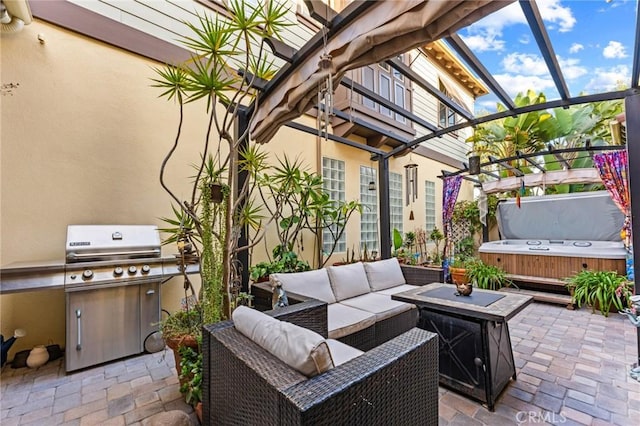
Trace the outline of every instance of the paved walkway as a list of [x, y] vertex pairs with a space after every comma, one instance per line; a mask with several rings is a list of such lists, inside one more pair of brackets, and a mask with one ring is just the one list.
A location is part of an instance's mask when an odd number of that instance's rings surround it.
[[[441, 387], [439, 410], [441, 425], [508, 425], [531, 424], [581, 425], [611, 425], [634, 426], [640, 424], [640, 383], [628, 377], [629, 367], [637, 358], [636, 329], [618, 313], [608, 318], [593, 314], [587, 309], [572, 312], [554, 305], [534, 304], [529, 306], [509, 322], [518, 375], [517, 381], [510, 384], [497, 402], [495, 412], [491, 412], [476, 402]], [[198, 423], [191, 408], [184, 403], [179, 391], [172, 353], [168, 351], [140, 356], [75, 373], [65, 375], [62, 360], [53, 361], [36, 370], [3, 368], [0, 378], [0, 423], [4, 426], [23, 424], [46, 425], [118, 425], [131, 424], [149, 425], [153, 415], [164, 411], [179, 410], [189, 413], [192, 424]]]

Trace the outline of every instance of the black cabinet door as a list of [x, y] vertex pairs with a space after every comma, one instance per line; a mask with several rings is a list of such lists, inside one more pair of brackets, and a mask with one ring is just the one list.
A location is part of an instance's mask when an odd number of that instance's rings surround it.
[[424, 309], [421, 309], [419, 327], [438, 334], [439, 338], [439, 361], [440, 383], [487, 403], [486, 384], [486, 369], [484, 355], [481, 323], [444, 315]]

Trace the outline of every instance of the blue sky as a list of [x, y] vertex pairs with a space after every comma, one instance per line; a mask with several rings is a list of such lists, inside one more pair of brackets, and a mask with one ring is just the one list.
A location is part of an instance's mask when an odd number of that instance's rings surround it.
[[[634, 35], [637, 0], [538, 0], [537, 4], [546, 27], [571, 95], [598, 93], [613, 90], [622, 82], [627, 88], [630, 84], [634, 45]], [[517, 1], [458, 33], [506, 91], [513, 97], [519, 92], [524, 92], [529, 88], [545, 93], [548, 99], [559, 99], [557, 91], [518, 2]], [[496, 97], [490, 94], [476, 100], [476, 110], [495, 110]]]

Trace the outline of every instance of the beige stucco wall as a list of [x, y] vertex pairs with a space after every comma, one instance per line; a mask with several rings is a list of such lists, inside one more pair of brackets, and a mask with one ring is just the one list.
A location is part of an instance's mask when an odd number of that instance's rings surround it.
[[[39, 21], [35, 21], [19, 33], [1, 37], [1, 84], [15, 83], [20, 86], [1, 96], [1, 132], [0, 265], [5, 266], [14, 262], [63, 259], [67, 224], [163, 224], [159, 217], [171, 216], [170, 199], [160, 186], [158, 177], [161, 161], [173, 143], [178, 119], [177, 106], [157, 97], [160, 91], [149, 86], [156, 63]], [[51, 342], [65, 344], [64, 291], [56, 290], [0, 295], [0, 330], [6, 338], [18, 327], [25, 328], [29, 335], [18, 340], [9, 355], [10, 360], [16, 351]], [[202, 104], [191, 104], [186, 107], [182, 144], [169, 164], [167, 179], [179, 197], [186, 198], [193, 169], [189, 166], [198, 160], [207, 118]], [[276, 154], [301, 155], [312, 170], [319, 171], [316, 138], [284, 127], [266, 148]], [[365, 152], [332, 142], [322, 142], [318, 154], [345, 160], [347, 172], [347, 199], [358, 199], [359, 165], [376, 166]], [[445, 166], [415, 155], [410, 159], [419, 164], [419, 179], [435, 181], [437, 195], [441, 194], [442, 182], [436, 177]], [[183, 294], [181, 280], [175, 279], [162, 286], [163, 307], [171, 311], [176, 309]], [[405, 232], [424, 223], [424, 200], [421, 192], [414, 208], [415, 221], [409, 223], [406, 209]], [[347, 234], [347, 247], [358, 245], [360, 218], [354, 217]], [[391, 171], [402, 173], [409, 156], [391, 160]], [[471, 198], [471, 185], [465, 185], [460, 198]], [[256, 261], [264, 257], [262, 246], [256, 249]], [[314, 119], [302, 118], [306, 125], [314, 126]], [[37, 34], [44, 34], [45, 44], [38, 43]], [[437, 215], [439, 219], [441, 199], [436, 199]], [[164, 254], [172, 254], [173, 248], [165, 247]], [[337, 253], [334, 260], [340, 260], [345, 253]], [[269, 239], [265, 247], [274, 247]]]
[[[163, 224], [158, 218], [171, 215], [169, 196], [160, 187], [158, 178], [161, 161], [173, 142], [178, 120], [177, 106], [157, 97], [160, 91], [151, 87], [152, 68], [158, 64], [45, 23], [36, 21], [17, 34], [1, 35], [1, 84], [15, 83], [20, 85], [1, 97], [1, 229], [0, 262], [3, 266], [14, 262], [63, 259], [67, 224]], [[62, 290], [0, 295], [0, 329], [5, 337], [11, 336], [15, 327], [26, 328], [28, 335], [14, 343], [9, 359], [15, 351], [50, 342], [64, 344], [64, 294]], [[179, 196], [185, 196], [192, 170], [188, 165], [198, 160], [198, 147], [192, 143], [203, 139], [205, 116], [203, 107], [191, 104], [184, 128], [185, 145], [178, 150], [169, 167], [168, 179], [178, 190]], [[162, 287], [163, 306], [172, 311], [177, 307], [182, 290], [181, 281], [174, 279]], [[47, 41], [41, 45], [36, 37], [41, 32]], [[173, 248], [166, 247], [165, 254], [171, 254]]]

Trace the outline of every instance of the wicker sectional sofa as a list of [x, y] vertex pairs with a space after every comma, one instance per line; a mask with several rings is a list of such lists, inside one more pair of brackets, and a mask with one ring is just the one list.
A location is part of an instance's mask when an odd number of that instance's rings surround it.
[[270, 275], [270, 282], [254, 284], [252, 288], [256, 307], [261, 310], [271, 309], [272, 290], [274, 286], [281, 285], [286, 292], [290, 303], [297, 303], [309, 300], [319, 300], [327, 303], [327, 313], [328, 337], [365, 351], [377, 346], [415, 327], [417, 323], [418, 313], [415, 305], [391, 300], [391, 295], [439, 280], [439, 276], [427, 269], [400, 265], [395, 257], [380, 261], [336, 266], [300, 273], [274, 274]]
[[[414, 328], [366, 352], [357, 351], [358, 355], [316, 375], [306, 376], [266, 350], [242, 332], [240, 325], [231, 320], [206, 326], [203, 331], [203, 425], [383, 425], [387, 424], [410, 425], [438, 424], [438, 336], [422, 329]], [[280, 320], [310, 330], [323, 336], [327, 335], [327, 303], [316, 300], [307, 301], [266, 312]]]

